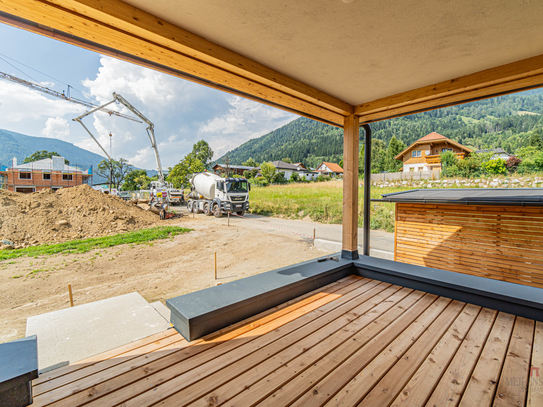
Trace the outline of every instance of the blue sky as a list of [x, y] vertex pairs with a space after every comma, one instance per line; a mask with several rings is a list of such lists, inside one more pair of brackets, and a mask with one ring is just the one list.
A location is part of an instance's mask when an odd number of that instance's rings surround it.
[[[112, 92], [118, 92], [153, 122], [163, 166], [173, 166], [189, 152], [196, 141], [203, 139], [210, 144], [217, 158], [248, 140], [263, 135], [293, 120], [298, 116], [280, 110], [131, 64], [5, 25], [0, 24], [0, 66], [0, 71], [28, 80], [34, 80], [61, 93], [67, 89], [66, 83], [84, 93], [89, 101], [102, 104], [112, 99]], [[100, 150], [79, 124], [71, 120], [87, 110], [82, 106], [54, 98], [19, 85], [0, 80], [0, 128], [29, 135], [60, 139], [100, 154]], [[83, 120], [104, 146], [109, 146], [109, 133], [113, 133], [112, 154], [114, 158], [125, 158], [138, 167], [150, 169], [157, 168], [144, 125], [104, 114], [97, 114]], [[83, 99], [83, 95], [72, 90], [70, 95]], [[20, 64], [26, 65], [54, 78], [50, 78]]]

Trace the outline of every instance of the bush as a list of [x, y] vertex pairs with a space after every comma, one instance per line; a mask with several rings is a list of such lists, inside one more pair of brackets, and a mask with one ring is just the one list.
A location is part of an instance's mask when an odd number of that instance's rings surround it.
[[295, 172], [291, 174], [290, 179], [289, 181], [295, 183], [295, 182], [299, 182], [300, 180], [299, 174], [296, 172]]
[[288, 182], [287, 181], [283, 172], [278, 172], [274, 177], [273, 181], [276, 183], [280, 184], [284, 184]]
[[316, 180], [319, 182], [324, 182], [325, 180], [324, 175], [320, 174], [321, 175], [318, 175]]
[[458, 160], [457, 156], [451, 151], [441, 152], [440, 156], [442, 165], [442, 174], [445, 176], [456, 176], [458, 172]]
[[510, 172], [514, 172], [517, 168], [522, 162], [522, 160], [514, 156], [512, 156], [507, 159], [506, 164], [507, 170]]
[[487, 161], [482, 163], [481, 166], [486, 173], [491, 174], [506, 174], [507, 172], [506, 161], [500, 158], [501, 159], [496, 159]]

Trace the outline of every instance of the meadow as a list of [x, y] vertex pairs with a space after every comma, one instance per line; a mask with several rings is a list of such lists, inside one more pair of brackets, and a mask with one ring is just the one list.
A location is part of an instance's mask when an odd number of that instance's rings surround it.
[[[291, 219], [302, 219], [308, 216], [311, 220], [323, 223], [342, 224], [342, 206], [343, 186], [342, 181], [327, 181], [329, 182], [297, 183], [281, 185], [275, 185], [264, 187], [252, 187], [250, 194], [251, 212], [257, 214], [283, 217]], [[390, 232], [394, 232], [394, 203], [381, 203], [371, 202], [371, 229], [380, 229]], [[401, 191], [413, 188], [399, 187], [391, 187], [387, 188], [372, 188], [371, 198], [380, 198], [382, 194]], [[359, 187], [359, 226], [362, 226], [363, 218], [363, 189]]]

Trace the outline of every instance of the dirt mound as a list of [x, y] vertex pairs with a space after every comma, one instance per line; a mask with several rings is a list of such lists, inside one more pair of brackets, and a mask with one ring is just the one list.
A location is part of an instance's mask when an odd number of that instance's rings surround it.
[[55, 242], [112, 234], [152, 226], [161, 222], [157, 216], [137, 206], [127, 203], [120, 198], [102, 193], [93, 189], [86, 184], [80, 186], [62, 189], [55, 192], [49, 189], [29, 194], [23, 194], [0, 189], [0, 240], [9, 240], [17, 246]]

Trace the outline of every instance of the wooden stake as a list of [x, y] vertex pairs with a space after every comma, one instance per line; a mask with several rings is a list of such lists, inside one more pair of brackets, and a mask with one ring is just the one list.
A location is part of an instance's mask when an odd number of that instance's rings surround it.
[[316, 232], [316, 228], [314, 228], [313, 235], [313, 247], [315, 244]]
[[70, 302], [70, 306], [72, 307], [74, 306], [73, 299], [71, 284], [68, 284], [68, 289]]
[[227, 215], [228, 217], [228, 225], [229, 227], [230, 213], [231, 212], [226, 213], [229, 215]]
[[214, 266], [215, 272], [215, 281], [217, 278], [217, 254], [215, 251], [214, 256], [214, 260], [215, 268]]

